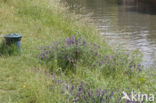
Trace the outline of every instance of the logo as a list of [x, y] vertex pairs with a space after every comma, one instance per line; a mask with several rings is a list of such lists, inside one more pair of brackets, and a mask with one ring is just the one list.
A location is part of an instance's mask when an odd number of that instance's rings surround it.
[[129, 95], [125, 92], [123, 90], [123, 95], [122, 99], [125, 99], [129, 101], [137, 101], [135, 102], [140, 101], [140, 102], [144, 101], [149, 102], [147, 101], [153, 102], [154, 100], [154, 94], [143, 94], [140, 92], [137, 93], [137, 92], [132, 91]]

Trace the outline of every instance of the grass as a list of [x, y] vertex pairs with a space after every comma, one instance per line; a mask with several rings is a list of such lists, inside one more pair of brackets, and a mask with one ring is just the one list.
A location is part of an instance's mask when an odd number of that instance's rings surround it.
[[[59, 8], [59, 5], [57, 1], [33, 0], [0, 0], [0, 33], [4, 34], [15, 33], [19, 33], [23, 34], [22, 43], [22, 51], [21, 55], [1, 56], [0, 59], [0, 102], [3, 103], [69, 103], [68, 97], [70, 96], [61, 92], [62, 90], [59, 85], [55, 85], [56, 84], [52, 79], [54, 75], [50, 71], [46, 64], [42, 63], [38, 57], [41, 51], [37, 48], [44, 46], [50, 45], [54, 42], [67, 38], [78, 32], [86, 38], [90, 42], [95, 43], [95, 41], [98, 45], [102, 45], [102, 49], [98, 50], [105, 56], [109, 55], [113, 55], [120, 51], [118, 58], [124, 57], [125, 53], [120, 50], [119, 51], [115, 51], [109, 46], [105, 42], [101, 37], [94, 27], [89, 26], [82, 20], [77, 20], [74, 14], [69, 14], [65, 7]], [[97, 67], [96, 69], [90, 70], [90, 66], [82, 65], [81, 63], [77, 63], [75, 72], [69, 71], [65, 73], [60, 71], [61, 68], [55, 64], [55, 73], [60, 79], [70, 83], [74, 81], [74, 82], [79, 83], [82, 81], [86, 83], [92, 83], [92, 88], [94, 89], [101, 88], [115, 90], [113, 89], [119, 88], [119, 90], [130, 88], [129, 92], [134, 89], [135, 90], [140, 91], [144, 93], [150, 93], [156, 90], [156, 82], [154, 78], [156, 74], [155, 70], [153, 68], [152, 72], [143, 70], [142, 72], [138, 72], [134, 71], [130, 75], [123, 73], [121, 68], [130, 68], [126, 65], [122, 65], [123, 60], [117, 58], [117, 65], [113, 66], [113, 64], [105, 67], [104, 68], [105, 71], [101, 72], [101, 69]], [[117, 71], [115, 75], [107, 75], [103, 72], [111, 71], [114, 72], [113, 70], [107, 70], [112, 68], [110, 67], [117, 67]], [[138, 59], [136, 53], [130, 53], [131, 57], [137, 57], [133, 59], [135, 63], [140, 62], [140, 59]], [[54, 89], [50, 89], [53, 85], [54, 85]], [[0, 49], [1, 51], [5, 49]], [[116, 101], [113, 102], [116, 103]]]
[[0, 56], [7, 56], [16, 55], [20, 54], [20, 51], [16, 45], [17, 44], [12, 43], [14, 44], [8, 45], [7, 44], [5, 41], [2, 41], [0, 45]]

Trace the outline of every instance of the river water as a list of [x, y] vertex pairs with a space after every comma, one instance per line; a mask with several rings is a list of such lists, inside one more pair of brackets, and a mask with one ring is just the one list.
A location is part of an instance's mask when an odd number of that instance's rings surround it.
[[113, 45], [126, 48], [131, 51], [132, 50], [138, 49], [143, 53], [144, 57], [142, 62], [145, 67], [152, 67], [150, 66], [156, 67], [156, 8], [150, 4], [144, 3], [139, 3], [134, 1], [136, 0], [121, 0], [117, 2], [111, 2], [114, 0], [63, 0], [64, 3], [68, 6], [71, 11], [71, 12], [75, 12], [77, 14], [81, 14], [84, 16], [89, 16], [89, 18], [93, 21], [90, 23], [94, 23], [100, 32], [106, 39], [110, 45]]

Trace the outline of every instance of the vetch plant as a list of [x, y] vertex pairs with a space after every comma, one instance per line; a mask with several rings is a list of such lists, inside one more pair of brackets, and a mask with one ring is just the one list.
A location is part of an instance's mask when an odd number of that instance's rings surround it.
[[72, 35], [72, 37], [69, 37], [64, 40], [63, 40], [60, 42], [54, 42], [52, 46], [50, 46], [43, 48], [43, 51], [39, 56], [40, 59], [47, 62], [48, 64], [50, 63], [52, 68], [52, 64], [53, 66], [56, 62], [58, 66], [62, 68], [62, 70], [70, 69], [74, 69], [77, 63], [80, 62], [85, 65], [90, 65], [90, 66], [94, 65], [91, 63], [95, 62], [96, 59], [94, 58], [97, 58], [98, 49], [95, 48], [98, 48], [94, 45], [88, 42], [84, 39], [79, 36]]
[[[143, 96], [140, 94], [132, 94], [132, 91], [131, 93], [128, 87], [128, 89], [124, 89], [114, 88], [113, 90], [104, 88], [101, 88], [95, 87], [93, 82], [88, 83], [87, 81], [79, 81], [81, 82], [76, 81], [64, 80], [63, 78], [57, 77], [54, 73], [52, 77], [52, 82], [51, 91], [58, 89], [61, 93], [67, 99], [69, 103], [146, 103], [145, 99], [147, 99], [147, 97], [142, 97], [146, 94], [143, 94]], [[154, 97], [150, 97], [149, 95], [149, 100], [154, 101]], [[123, 95], [123, 90], [126, 90], [127, 92], [125, 95], [125, 91]], [[128, 98], [131, 97], [132, 97], [132, 100]], [[137, 99], [138, 98], [140, 99]], [[133, 100], [134, 99], [136, 100]]]
[[45, 61], [52, 70], [57, 67], [61, 68], [62, 71], [70, 70], [74, 70], [77, 68], [75, 68], [78, 63], [85, 66], [89, 67], [91, 69], [97, 68], [95, 69], [100, 69], [103, 74], [104, 72], [107, 76], [111, 75], [115, 77], [116, 73], [124, 72], [130, 76], [132, 76], [134, 73], [136, 68], [137, 71], [141, 71], [142, 66], [139, 64], [135, 63], [135, 60], [131, 59], [130, 56], [123, 53], [122, 54], [118, 53], [115, 52], [110, 55], [106, 55], [103, 51], [105, 51], [104, 48], [99, 46], [95, 43], [89, 42], [84, 38], [82, 36], [76, 35], [72, 35], [72, 36], [60, 41], [57, 41], [52, 44], [52, 46], [47, 46], [42, 49], [42, 53], [39, 56], [39, 58], [43, 61]]
[[[81, 82], [72, 82], [74, 83], [67, 81], [65, 81], [60, 78], [58, 78], [55, 76], [54, 75], [52, 80], [53, 82], [51, 90], [53, 90], [57, 88], [62, 90], [62, 94], [67, 97], [67, 98], [69, 101], [69, 103], [111, 103], [112, 100], [113, 102], [113, 96], [115, 96], [115, 92], [108, 89], [102, 89], [94, 87], [92, 87], [92, 83], [87, 83], [83, 81]], [[115, 98], [115, 100], [119, 101], [121, 99], [119, 98]]]

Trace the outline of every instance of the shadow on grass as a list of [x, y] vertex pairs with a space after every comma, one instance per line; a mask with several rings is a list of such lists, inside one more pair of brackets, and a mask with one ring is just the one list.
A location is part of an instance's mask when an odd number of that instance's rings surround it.
[[4, 39], [1, 43], [0, 41], [0, 56], [10, 56], [14, 55], [15, 56], [20, 54], [20, 52], [17, 46], [16, 45], [16, 44], [7, 45]]

